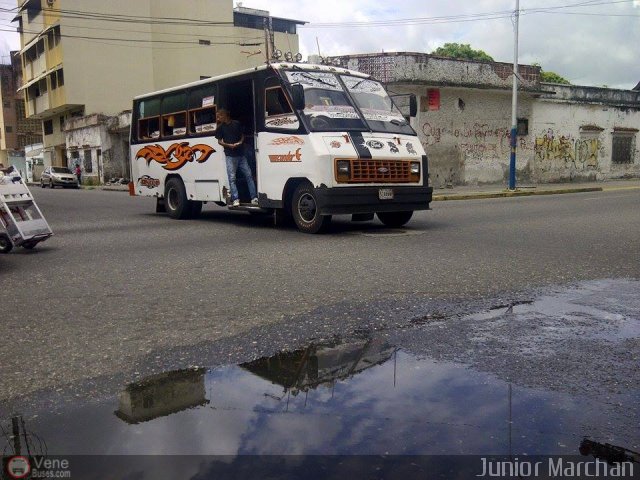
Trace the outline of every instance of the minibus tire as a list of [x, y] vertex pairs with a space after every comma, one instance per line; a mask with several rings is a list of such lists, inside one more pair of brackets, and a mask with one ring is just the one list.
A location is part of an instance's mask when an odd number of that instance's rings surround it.
[[178, 219], [184, 219], [188, 218], [190, 211], [189, 202], [186, 195], [186, 189], [181, 179], [177, 178], [170, 178], [167, 182], [165, 188], [165, 205], [166, 211], [171, 218]]
[[194, 219], [199, 217], [203, 207], [203, 202], [201, 201], [189, 201], [189, 217]]
[[320, 214], [317, 205], [317, 199], [313, 187], [307, 183], [301, 183], [296, 188], [292, 197], [291, 206], [292, 217], [298, 229], [303, 232], [312, 234], [319, 233], [326, 229], [329, 225], [331, 221], [331, 216], [324, 216]]
[[400, 211], [398, 212], [377, 212], [377, 215], [380, 221], [387, 227], [396, 228], [404, 226], [412, 217], [414, 211]]

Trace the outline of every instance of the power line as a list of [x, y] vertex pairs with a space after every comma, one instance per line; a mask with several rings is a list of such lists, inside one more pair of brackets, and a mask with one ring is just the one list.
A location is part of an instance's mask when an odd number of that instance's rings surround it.
[[[159, 24], [164, 25], [207, 26], [234, 26], [234, 21], [211, 21], [198, 19], [177, 17], [158, 17], [118, 14], [103, 13], [87, 11], [55, 9], [47, 9], [46, 11], [56, 15], [61, 18], [69, 18], [80, 19], [97, 20], [122, 23], [139, 23], [153, 25]], [[9, 13], [17, 13], [18, 7], [10, 9], [0, 8], [0, 10]]]
[[[101, 40], [121, 42], [136, 42], [166, 44], [191, 44], [189, 45], [197, 44], [201, 46], [228, 45], [238, 45], [246, 43], [244, 42], [222, 42], [218, 41], [203, 45], [198, 43], [200, 39], [196, 38], [192, 41], [168, 40], [140, 39], [109, 37], [97, 37], [81, 35], [64, 34], [60, 34], [60, 37], [65, 38], [71, 38], [91, 40]], [[259, 36], [252, 38], [247, 38], [248, 41], [256, 41], [261, 40]], [[15, 32], [15, 30], [0, 28], [0, 31], [9, 32]], [[37, 35], [42, 32], [24, 32]]]
[[[513, 15], [513, 10], [504, 10], [502, 11], [455, 15], [439, 16], [416, 18], [390, 19], [356, 22], [310, 23], [299, 27], [303, 29], [326, 28], [342, 28], [384, 26], [412, 25], [431, 24], [462, 23], [469, 22], [509, 18]], [[519, 10], [521, 15], [541, 13], [566, 13], [556, 11], [562, 9], [580, 7], [591, 7], [595, 6], [631, 3], [634, 0], [617, 0], [613, 1], [592, 0], [565, 5], [560, 5]], [[609, 14], [599, 14], [604, 16]]]
[[[175, 36], [194, 38], [198, 40], [203, 39], [213, 39], [217, 38], [228, 39], [235, 39], [239, 41], [250, 40], [258, 40], [263, 38], [261, 37], [250, 37], [238, 35], [205, 35], [189, 33], [156, 32], [141, 32], [137, 30], [124, 29], [95, 28], [90, 26], [70, 25], [64, 23], [64, 29], [71, 28], [86, 30], [112, 31], [129, 33], [150, 34], [155, 36], [159, 35], [176, 37]], [[13, 25], [1, 24], [0, 25], [9, 28], [13, 28]], [[35, 35], [36, 32], [22, 30], [26, 33]], [[72, 36], [72, 34], [63, 34], [60, 36]], [[106, 37], [104, 38], [108, 40], [112, 38]], [[36, 33], [44, 33], [42, 31]]]

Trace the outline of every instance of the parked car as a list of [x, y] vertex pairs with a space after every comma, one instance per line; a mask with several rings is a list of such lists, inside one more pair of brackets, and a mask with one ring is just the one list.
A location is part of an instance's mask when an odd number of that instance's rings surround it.
[[65, 167], [47, 167], [42, 174], [40, 182], [41, 187], [44, 188], [48, 186], [52, 188], [56, 186], [61, 186], [65, 188], [69, 187], [74, 188], [79, 188], [78, 177]]

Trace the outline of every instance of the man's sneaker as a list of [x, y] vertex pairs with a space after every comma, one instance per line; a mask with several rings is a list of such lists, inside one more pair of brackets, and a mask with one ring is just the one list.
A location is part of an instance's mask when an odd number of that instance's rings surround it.
[[239, 199], [237, 199], [233, 201], [232, 206], [237, 207], [235, 206], [240, 206], [240, 202]]
[[258, 198], [254, 198], [251, 200], [251, 204], [254, 205], [258, 205]]

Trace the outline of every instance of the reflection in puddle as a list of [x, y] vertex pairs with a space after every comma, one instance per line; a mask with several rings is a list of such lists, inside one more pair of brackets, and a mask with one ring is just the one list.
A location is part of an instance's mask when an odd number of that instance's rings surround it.
[[305, 349], [292, 352], [286, 352], [267, 358], [262, 358], [255, 361], [239, 365], [244, 369], [275, 384], [283, 386], [285, 391], [296, 395], [301, 391], [307, 391], [324, 384], [333, 386], [336, 381], [345, 379], [373, 366], [383, 364], [394, 354], [395, 348], [378, 339], [370, 339], [365, 341], [344, 343], [336, 341], [330, 343], [312, 344]]
[[580, 397], [519, 387], [503, 382], [492, 375], [476, 372], [459, 365], [418, 358], [388, 344], [383, 338], [363, 340], [336, 341], [310, 345], [306, 348], [234, 366], [176, 371], [154, 376], [129, 385], [117, 399], [108, 399], [100, 403], [70, 407], [55, 414], [42, 413], [29, 421], [30, 430], [46, 440], [51, 454], [154, 454], [228, 455], [247, 454], [269, 455], [328, 454], [335, 455], [520, 454], [577, 454], [584, 436], [633, 447], [637, 439], [617, 437], [599, 403]]
[[125, 390], [120, 394], [119, 403], [119, 408], [115, 413], [118, 417], [128, 423], [133, 424], [172, 414], [190, 408], [207, 404], [205, 396], [205, 369], [195, 369], [174, 371], [148, 377], [142, 381], [129, 384]]

